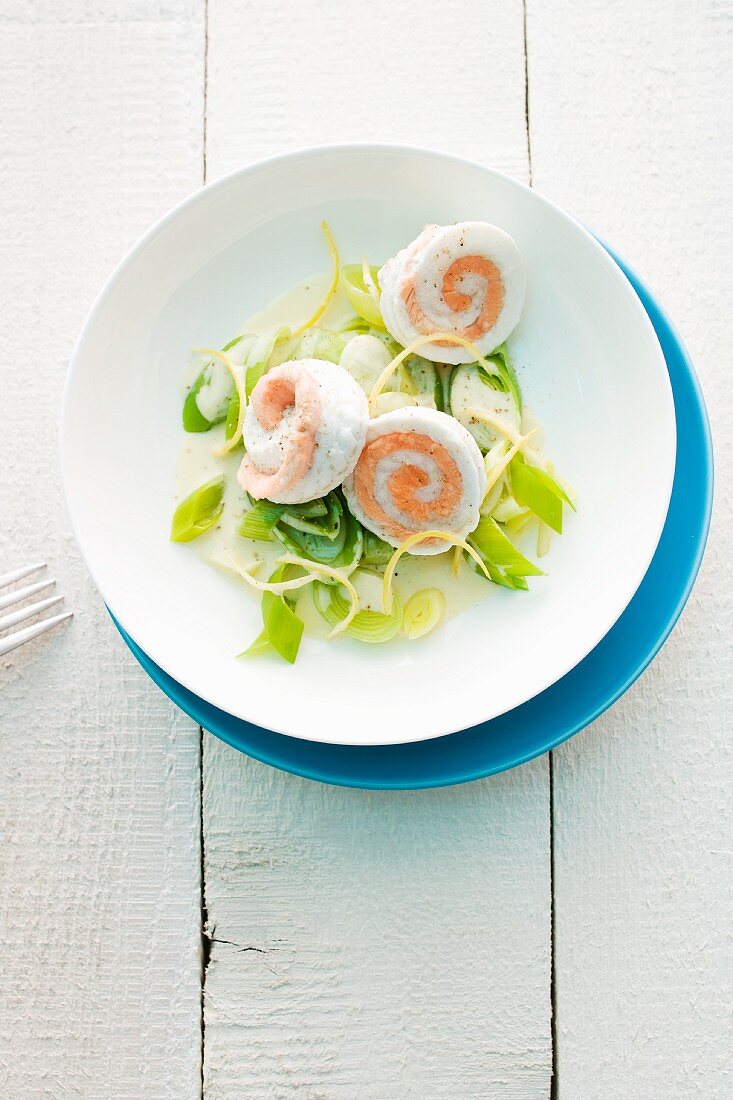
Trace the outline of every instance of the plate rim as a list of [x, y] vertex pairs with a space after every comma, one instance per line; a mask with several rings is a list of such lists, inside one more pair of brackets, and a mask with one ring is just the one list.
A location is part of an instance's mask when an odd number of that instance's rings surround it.
[[[197, 723], [233, 748], [272, 767], [317, 782], [364, 790], [410, 790], [438, 788], [482, 779], [519, 766], [545, 754], [579, 733], [619, 700], [655, 659], [676, 625], [694, 587], [705, 552], [710, 528], [714, 487], [714, 460], [709, 419], [701, 386], [686, 348], [667, 312], [647, 285], [611, 247], [597, 238], [628, 279], [655, 327], [660, 324], [674, 345], [696, 399], [696, 425], [701, 437], [703, 456], [700, 477], [702, 489], [702, 507], [697, 532], [697, 542], [685, 582], [665, 618], [665, 623], [656, 640], [610, 693], [589, 709], [586, 715], [549, 739], [542, 748], [521, 754], [503, 764], [423, 780], [418, 777], [405, 780], [397, 776], [389, 781], [364, 780], [347, 772], [326, 774], [317, 766], [283, 760], [282, 750], [289, 748], [297, 754], [320, 750], [347, 758], [386, 752], [402, 760], [414, 747], [425, 753], [463, 734], [479, 731], [489, 732], [493, 722], [509, 721], [526, 703], [499, 717], [461, 732], [423, 741], [391, 745], [351, 746], [308, 741], [266, 730], [228, 715], [186, 689], [156, 665], [125, 631], [110, 612], [110, 616], [126, 644], [143, 668], [163, 692]], [[219, 716], [237, 725], [248, 726], [272, 739], [272, 750], [268, 752], [256, 746], [243, 747], [241, 741], [210, 720]], [[564, 677], [528, 702], [535, 705], [562, 683]], [[618, 619], [599, 645], [613, 632], [623, 628]], [[649, 307], [658, 315], [656, 324]], [[647, 580], [653, 560], [642, 582]], [[677, 457], [679, 461], [679, 433]]]
[[[134, 261], [167, 226], [206, 194], [225, 189], [244, 177], [265, 173], [275, 166], [294, 161], [309, 160], [331, 154], [391, 154], [418, 159], [426, 157], [465, 166], [509, 184], [557, 214], [596, 251], [605, 256], [610, 253], [582, 223], [555, 203], [524, 183], [496, 169], [473, 160], [430, 148], [393, 143], [352, 142], [324, 144], [293, 150], [246, 165], [192, 192], [154, 223], [115, 266], [91, 307], [72, 352], [63, 392], [60, 419], [60, 438], [62, 485], [73, 532], [88, 570], [101, 595], [106, 599], [96, 571], [86, 557], [71, 499], [67, 466], [65, 456], [72, 449], [67, 430], [67, 414], [70, 402], [71, 379], [76, 361], [99, 312], [114, 289], [118, 279]], [[671, 463], [664, 510], [660, 509], [659, 528], [636, 582], [622, 605], [618, 607], [615, 620], [604, 628], [578, 661], [553, 679], [542, 679], [532, 693], [511, 709], [482, 720], [482, 724], [492, 721], [531, 701], [558, 682], [591, 653], [613, 627], [633, 599], [653, 559], [663, 531], [672, 491], [675, 464]], [[331, 745], [361, 748], [415, 743], [408, 741], [377, 742], [362, 740], [343, 741], [332, 739]], [[291, 729], [279, 729], [271, 731], [312, 745], [325, 743]], [[459, 719], [458, 725], [431, 733], [419, 740], [427, 742], [464, 731]], [[216, 704], [197, 695], [193, 687], [176, 679], [173, 672], [166, 669], [164, 659], [158, 666], [180, 686], [217, 710]], [[658, 336], [642, 303], [642, 311], [659, 350], [662, 364], [666, 366]], [[673, 442], [676, 456], [676, 418], [673, 414], [672, 424]], [[666, 371], [666, 382], [673, 402], [669, 375]], [[238, 714], [237, 720], [253, 724], [248, 718]], [[118, 612], [120, 624], [125, 628], [124, 615]]]

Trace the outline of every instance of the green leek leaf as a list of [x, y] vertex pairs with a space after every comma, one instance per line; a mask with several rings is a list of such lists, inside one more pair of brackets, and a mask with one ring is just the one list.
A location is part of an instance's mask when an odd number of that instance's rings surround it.
[[253, 506], [239, 521], [236, 526], [236, 533], [242, 537], [260, 541], [273, 541], [272, 530], [288, 506], [277, 504], [264, 500], [256, 501]]
[[528, 559], [518, 550], [495, 520], [488, 516], [482, 516], [477, 527], [471, 534], [468, 541], [476, 549], [487, 566], [492, 566], [505, 576], [513, 578], [544, 575], [544, 571]]
[[367, 529], [363, 529], [363, 561], [365, 565], [374, 566], [387, 565], [394, 552], [394, 547], [389, 544]]
[[[364, 281], [364, 272], [361, 264], [342, 265], [341, 272], [342, 285], [352, 307], [358, 316], [366, 321], [371, 325], [384, 330], [384, 325], [379, 307], [373, 296], [369, 292]], [[374, 283], [378, 288], [377, 275], [379, 268], [373, 265], [370, 270]]]
[[170, 538], [175, 542], [188, 542], [194, 540], [214, 526], [223, 510], [224, 476], [213, 479], [198, 488], [179, 504], [173, 515]]
[[487, 358], [496, 366], [498, 378], [501, 380], [504, 391], [512, 395], [520, 415], [523, 407], [521, 391], [516, 375], [508, 355], [506, 344], [502, 344]]
[[[304, 623], [292, 610], [284, 596], [266, 592], [263, 593], [261, 609], [264, 629], [268, 642], [278, 654], [291, 664], [295, 663], [303, 632]], [[278, 583], [286, 579], [287, 566], [279, 566], [269, 578], [269, 583]], [[259, 637], [254, 644], [259, 642]]]
[[237, 655], [237, 659], [253, 656], [265, 653], [273, 652], [273, 648], [269, 640], [266, 630], [264, 628], [249, 647]]
[[[200, 390], [208, 382], [211, 370], [216, 366], [210, 361], [202, 369], [185, 398], [182, 413], [182, 418], [184, 430], [191, 433], [199, 433], [208, 431], [216, 424], [221, 422], [228, 415], [226, 411], [213, 420], [207, 419], [201, 412], [198, 406], [197, 399]], [[237, 336], [226, 344], [221, 350], [225, 353], [242, 341], [243, 336]], [[231, 439], [231, 434], [226, 437]]]
[[510, 472], [513, 495], [520, 505], [527, 507], [553, 530], [562, 534], [562, 507], [564, 502], [571, 503], [566, 493], [549, 474], [537, 467], [529, 465], [521, 455], [517, 455], [510, 464]]
[[313, 518], [299, 509], [299, 506], [290, 506], [282, 513], [281, 522], [301, 532], [308, 533], [334, 541], [338, 536], [340, 531], [343, 509], [340, 501], [336, 493], [332, 492], [321, 500], [322, 506], [322, 513]]

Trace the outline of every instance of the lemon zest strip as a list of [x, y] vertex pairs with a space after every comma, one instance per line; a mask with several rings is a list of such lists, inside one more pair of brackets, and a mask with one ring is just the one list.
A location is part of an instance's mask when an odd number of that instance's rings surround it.
[[214, 457], [222, 457], [229, 453], [241, 440], [244, 417], [247, 405], [246, 391], [243, 378], [241, 377], [240, 372], [229, 355], [219, 350], [206, 348], [192, 348], [194, 354], [215, 358], [222, 363], [231, 375], [239, 400], [239, 410], [236, 430], [231, 438], [225, 441], [224, 446], [213, 451]]
[[351, 606], [347, 615], [334, 626], [327, 636], [329, 639], [345, 630], [353, 620], [359, 609], [359, 595], [350, 580], [337, 570], [320, 563], [316, 563], [292, 554], [286, 554], [277, 559], [279, 564], [299, 566], [311, 572], [310, 580], [316, 580], [319, 574], [334, 579], [346, 589], [351, 601]]
[[383, 610], [386, 615], [391, 613], [393, 595], [392, 590], [392, 583], [395, 569], [401, 557], [413, 547], [424, 541], [437, 538], [442, 540], [467, 552], [474, 560], [488, 579], [491, 579], [489, 572], [477, 551], [464, 540], [447, 532], [436, 530], [412, 533], [397, 549], [396, 549], [385, 569], [382, 594]]
[[324, 219], [321, 223], [321, 229], [332, 259], [332, 277], [330, 286], [322, 302], [308, 320], [292, 332], [292, 338], [300, 336], [308, 329], [314, 326], [325, 312], [336, 293], [338, 287], [340, 274], [340, 260], [338, 250], [328, 223]]
[[374, 401], [398, 366], [408, 357], [424, 346], [441, 340], [448, 341], [471, 351], [475, 356], [477, 361], [488, 373], [493, 375], [497, 373], [494, 365], [482, 355], [474, 344], [457, 334], [437, 332], [429, 335], [423, 335], [417, 338], [400, 352], [384, 369], [375, 383], [369, 395], [370, 410]]

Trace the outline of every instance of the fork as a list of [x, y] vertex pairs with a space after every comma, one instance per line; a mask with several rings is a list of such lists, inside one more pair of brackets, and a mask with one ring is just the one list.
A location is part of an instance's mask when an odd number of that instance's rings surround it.
[[[0, 632], [7, 630], [57, 605], [65, 598], [61, 595], [47, 597], [6, 615], [1, 615], [5, 610], [55, 585], [54, 579], [46, 579], [31, 583], [4, 595], [0, 595]], [[19, 646], [42, 634], [72, 616], [73, 612], [63, 612], [0, 638], [0, 656], [7, 654]], [[0, 576], [0, 590], [47, 567], [45, 563], [39, 563], [17, 569]]]

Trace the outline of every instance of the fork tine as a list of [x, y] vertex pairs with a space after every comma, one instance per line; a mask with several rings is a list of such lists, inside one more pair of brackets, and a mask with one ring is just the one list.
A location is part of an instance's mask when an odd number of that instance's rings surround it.
[[15, 590], [4, 596], [0, 597], [0, 611], [33, 595], [54, 584], [56, 580], [51, 579], [40, 581], [20, 589]]
[[38, 563], [33, 565], [16, 569], [0, 576], [0, 588], [12, 583], [25, 577], [46, 567], [46, 563]]
[[0, 657], [6, 655], [19, 646], [44, 633], [72, 616], [73, 612], [65, 612], [16, 632], [0, 640]]
[[45, 599], [0, 618], [0, 632], [17, 625], [19, 623], [38, 614], [63, 601], [64, 597], [61, 595]]

